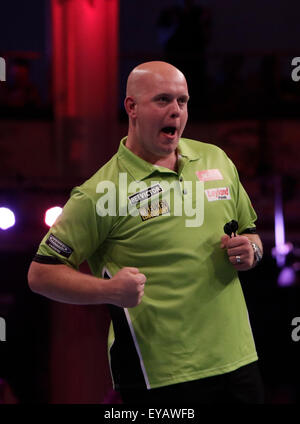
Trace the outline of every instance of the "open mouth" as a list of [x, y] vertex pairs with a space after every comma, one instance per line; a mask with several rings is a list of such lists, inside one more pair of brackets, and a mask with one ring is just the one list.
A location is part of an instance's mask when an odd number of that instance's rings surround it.
[[171, 126], [167, 126], [167, 127], [162, 128], [162, 132], [168, 135], [174, 135], [176, 130], [176, 127]]

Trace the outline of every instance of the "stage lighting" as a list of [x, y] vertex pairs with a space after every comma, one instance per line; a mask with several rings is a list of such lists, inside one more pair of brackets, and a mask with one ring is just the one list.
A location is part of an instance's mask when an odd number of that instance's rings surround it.
[[285, 266], [281, 271], [278, 277], [278, 285], [282, 287], [292, 286], [295, 283], [296, 279], [296, 273], [293, 267], [294, 266]]
[[45, 214], [45, 218], [44, 220], [46, 225], [50, 227], [54, 224], [56, 220], [61, 213], [62, 212], [62, 208], [57, 206], [55, 207], [53, 207], [47, 210]]
[[14, 226], [15, 224], [15, 216], [13, 212], [9, 209], [5, 207], [0, 207], [0, 227], [2, 230], [6, 230]]

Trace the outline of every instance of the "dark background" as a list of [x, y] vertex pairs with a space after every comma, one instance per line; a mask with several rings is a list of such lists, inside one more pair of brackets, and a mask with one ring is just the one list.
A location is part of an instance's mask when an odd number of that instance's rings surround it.
[[[115, 114], [106, 130], [108, 144], [113, 154], [121, 136], [126, 135], [126, 117], [123, 107], [127, 75], [134, 66], [146, 60], [168, 60], [184, 71], [187, 77], [191, 97], [189, 122], [184, 136], [219, 145], [234, 161], [240, 173], [240, 177], [258, 214], [257, 227], [264, 244], [265, 253], [263, 262], [254, 270], [240, 274], [260, 361], [268, 403], [296, 403], [300, 400], [299, 365], [300, 342], [291, 340], [292, 318], [300, 316], [299, 291], [300, 200], [299, 196], [300, 82], [294, 82], [291, 77], [293, 57], [300, 56], [300, 3], [295, 0], [238, 1], [234, 0], [195, 1], [191, 12], [182, 1], [158, 1], [120, 0], [119, 5], [117, 59], [117, 91]], [[62, 117], [57, 115], [53, 63], [53, 55], [56, 48], [52, 38], [54, 25], [50, 0], [1, 2], [0, 21], [0, 55], [7, 60], [7, 82], [0, 82], [0, 206], [10, 207], [15, 211], [17, 223], [12, 229], [0, 232], [0, 316], [6, 319], [7, 342], [0, 342], [0, 402], [9, 403], [86, 403], [119, 401], [111, 387], [105, 346], [109, 319], [106, 307], [79, 307], [53, 302], [31, 293], [27, 285], [27, 273], [30, 262], [47, 228], [43, 222], [43, 214], [48, 207], [65, 203], [73, 186], [83, 181], [105, 162], [106, 155], [96, 157], [97, 165], [81, 167], [79, 130], [78, 126], [83, 125], [80, 116], [67, 120], [68, 142], [60, 139], [56, 128]], [[296, 272], [293, 284], [283, 287], [277, 283], [281, 270], [272, 254], [275, 243], [274, 226], [275, 197], [282, 199], [287, 241], [293, 246], [284, 263]], [[98, 0], [68, 0], [59, 2], [65, 7], [76, 1], [85, 1], [92, 11]], [[24, 76], [19, 84], [15, 72]], [[102, 110], [98, 109], [100, 124]]]

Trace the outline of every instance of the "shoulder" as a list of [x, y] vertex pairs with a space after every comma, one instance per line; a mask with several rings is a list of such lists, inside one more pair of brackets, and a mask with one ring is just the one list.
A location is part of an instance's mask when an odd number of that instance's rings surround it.
[[224, 158], [224, 160], [229, 160], [228, 156], [226, 154], [221, 148], [213, 144], [196, 140], [185, 138], [181, 138], [180, 141], [180, 146], [182, 150], [190, 152], [196, 154], [200, 156], [211, 156], [213, 155], [217, 157]]
[[117, 153], [112, 158], [88, 179], [82, 184], [78, 186], [73, 189], [72, 194], [77, 193], [81, 193], [85, 195], [93, 200], [99, 197], [97, 188], [99, 184], [106, 181], [112, 183], [117, 184], [118, 180], [118, 172], [115, 171], [119, 168], [117, 162], [118, 162]]

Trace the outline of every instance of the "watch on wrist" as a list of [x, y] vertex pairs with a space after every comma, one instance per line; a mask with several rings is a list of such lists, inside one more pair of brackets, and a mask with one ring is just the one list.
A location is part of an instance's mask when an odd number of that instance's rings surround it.
[[262, 259], [262, 257], [263, 255], [261, 250], [257, 244], [253, 242], [250, 242], [251, 245], [253, 249], [254, 255], [254, 261], [253, 266], [257, 265]]

